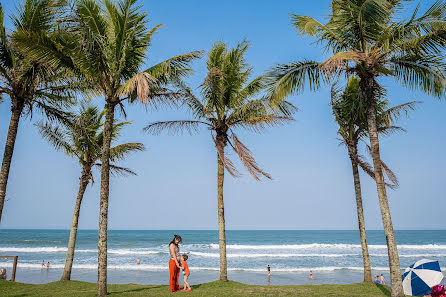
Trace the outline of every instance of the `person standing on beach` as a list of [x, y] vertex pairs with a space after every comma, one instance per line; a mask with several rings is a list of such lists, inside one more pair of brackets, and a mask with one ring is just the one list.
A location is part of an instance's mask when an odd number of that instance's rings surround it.
[[184, 289], [181, 291], [190, 292], [191, 290], [191, 288], [188, 282], [189, 274], [190, 276], [190, 271], [187, 263], [188, 257], [188, 255], [187, 254], [183, 254], [181, 257], [183, 273], [184, 273]]
[[169, 278], [170, 291], [173, 292], [180, 290], [179, 283], [178, 283], [181, 266], [179, 262], [180, 257], [179, 250], [179, 245], [178, 245], [182, 240], [181, 236], [179, 235], [174, 235], [174, 239], [170, 242], [169, 247], [170, 257], [169, 264], [170, 280]]
[[267, 274], [269, 278], [270, 276], [270, 265], [267, 265]]
[[385, 280], [383, 274], [381, 274], [380, 279], [380, 283], [383, 285], [385, 285]]
[[137, 258], [136, 264], [139, 265], [141, 263], [141, 259], [139, 258]]
[[50, 262], [47, 262], [46, 268], [49, 269], [50, 267]]
[[311, 281], [312, 279], [313, 281], [313, 274], [311, 270], [310, 271], [309, 277]]
[[43, 268], [45, 267], [45, 263], [44, 260], [42, 260], [41, 265], [42, 269]]

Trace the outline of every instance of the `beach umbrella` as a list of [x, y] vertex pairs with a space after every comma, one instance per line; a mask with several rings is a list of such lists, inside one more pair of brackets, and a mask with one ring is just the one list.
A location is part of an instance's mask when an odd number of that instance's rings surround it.
[[432, 260], [424, 259], [418, 261], [406, 269], [403, 275], [402, 274], [404, 292], [406, 295], [415, 296], [422, 296], [427, 295], [431, 293], [431, 287], [440, 284], [441, 280], [443, 279], [443, 275], [440, 268], [439, 262]]

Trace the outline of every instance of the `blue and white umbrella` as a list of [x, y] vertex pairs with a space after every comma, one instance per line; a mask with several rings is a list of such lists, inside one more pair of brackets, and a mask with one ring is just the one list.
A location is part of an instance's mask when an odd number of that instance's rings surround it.
[[404, 293], [411, 296], [422, 296], [427, 295], [431, 293], [431, 286], [439, 285], [443, 278], [443, 275], [440, 268], [439, 262], [432, 260], [424, 259], [419, 261], [407, 268], [402, 276]]

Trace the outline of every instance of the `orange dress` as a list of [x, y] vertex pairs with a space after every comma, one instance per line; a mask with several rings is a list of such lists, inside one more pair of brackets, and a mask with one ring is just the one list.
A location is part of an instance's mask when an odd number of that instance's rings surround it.
[[187, 263], [188, 262], [184, 261], [183, 260], [182, 265], [184, 269], [184, 274], [187, 276], [191, 275], [190, 274], [189, 268]]
[[[170, 289], [171, 292], [175, 292], [179, 290], [180, 290], [179, 284], [179, 280], [180, 268], [178, 268], [173, 258], [172, 257], [169, 261], [169, 267], [170, 277], [169, 281]], [[177, 255], [179, 252], [179, 251], [178, 247], [175, 247], [175, 251]]]

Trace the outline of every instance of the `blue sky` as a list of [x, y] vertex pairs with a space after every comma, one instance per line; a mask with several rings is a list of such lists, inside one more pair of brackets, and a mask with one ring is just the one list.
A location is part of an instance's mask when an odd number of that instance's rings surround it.
[[[255, 182], [243, 169], [244, 177], [235, 179], [226, 174], [224, 193], [227, 229], [353, 229], [357, 228], [355, 203], [350, 164], [345, 148], [339, 144], [336, 133], [337, 129], [329, 105], [329, 86], [316, 93], [305, 92], [290, 99], [299, 109], [294, 122], [286, 126], [267, 130], [260, 134], [240, 130], [237, 135], [253, 152], [259, 164], [274, 177], [272, 181]], [[191, 115], [183, 110], [146, 110], [139, 105], [127, 106], [128, 119], [134, 123], [123, 131], [121, 141], [143, 142], [147, 149], [132, 156], [122, 163], [138, 173], [137, 177], [111, 178], [109, 228], [117, 229], [217, 229], [216, 169], [216, 153], [209, 132], [204, 129], [196, 136], [151, 136], [143, 133], [142, 128], [149, 123], [158, 120], [189, 119]], [[220, 40], [233, 45], [246, 37], [252, 44], [246, 58], [254, 68], [254, 75], [259, 75], [276, 63], [305, 59], [324, 60], [324, 53], [311, 40], [297, 35], [289, 20], [289, 13], [313, 16], [321, 20], [328, 10], [329, 0], [299, 1], [139, 1], [144, 10], [148, 12], [151, 26], [161, 23], [165, 25], [155, 37], [148, 57], [147, 66], [178, 54], [196, 50], [208, 50], [214, 42]], [[446, 123], [446, 102], [402, 88], [391, 80], [387, 79], [381, 81], [388, 89], [388, 97], [393, 105], [415, 100], [424, 101], [409, 117], [398, 122], [408, 131], [381, 140], [382, 157], [398, 175], [400, 182], [399, 190], [388, 192], [394, 227], [398, 229], [445, 229], [446, 190], [444, 186], [446, 162], [444, 155]], [[23, 118], [19, 129], [1, 228], [69, 228], [80, 175], [78, 163], [54, 149], [40, 137], [34, 125], [39, 116]], [[96, 229], [98, 222], [99, 188], [100, 175], [96, 172], [94, 185], [87, 188], [80, 216], [80, 229]], [[375, 185], [369, 177], [362, 175], [363, 195], [367, 229], [381, 229], [382, 225]], [[10, 114], [9, 102], [5, 101], [0, 107], [0, 144], [3, 151]], [[193, 64], [196, 73], [187, 81], [195, 88], [205, 76], [205, 64], [203, 59]], [[3, 1], [6, 13], [14, 12], [15, 1]], [[425, 11], [433, 1], [421, 2], [421, 11]], [[410, 12], [417, 3], [410, 3]], [[100, 99], [94, 103], [103, 104]]]

